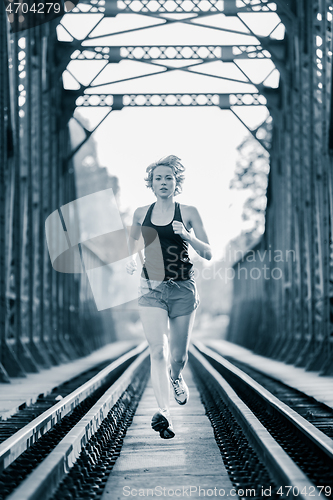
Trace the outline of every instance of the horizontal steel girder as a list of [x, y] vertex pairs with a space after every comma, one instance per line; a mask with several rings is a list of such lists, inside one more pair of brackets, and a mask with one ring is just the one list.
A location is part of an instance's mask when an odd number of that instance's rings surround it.
[[110, 107], [114, 110], [120, 110], [124, 107], [172, 107], [183, 106], [187, 107], [200, 106], [215, 106], [224, 109], [229, 109], [233, 106], [267, 106], [267, 99], [262, 95], [258, 93], [210, 94], [191, 93], [185, 94], [178, 94], [86, 94], [76, 99], [76, 106], [81, 107]]
[[118, 62], [121, 60], [135, 60], [139, 61], [160, 60], [199, 60], [208, 61], [219, 60], [225, 62], [231, 62], [237, 59], [270, 59], [271, 55], [269, 51], [264, 49], [261, 45], [233, 45], [229, 46], [207, 45], [187, 45], [149, 46], [112, 46], [80, 47], [80, 53], [74, 52], [71, 60], [107, 60], [110, 62]]
[[[224, 13], [222, 14], [233, 16], [243, 12], [275, 12], [274, 3], [270, 0], [241, 0], [237, 2], [237, 0], [157, 0], [150, 1], [142, 0], [123, 0], [119, 1], [115, 0], [84, 0], [80, 2], [91, 6], [87, 13], [97, 12], [102, 13], [107, 17], [115, 17], [117, 14], [124, 13], [134, 14], [133, 13], [155, 16], [173, 14], [193, 14], [202, 15]], [[70, 14], [81, 11], [77, 7], [72, 10]]]

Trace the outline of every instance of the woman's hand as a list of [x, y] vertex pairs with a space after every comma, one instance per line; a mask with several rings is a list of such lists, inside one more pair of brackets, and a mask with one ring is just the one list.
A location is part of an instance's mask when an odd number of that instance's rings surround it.
[[172, 224], [173, 229], [175, 234], [177, 234], [187, 241], [191, 239], [191, 236], [189, 232], [187, 231], [182, 223], [178, 221], [173, 221]]
[[189, 233], [181, 222], [177, 221], [173, 221], [173, 229], [176, 235], [178, 234], [191, 245], [194, 250], [202, 257], [210, 261], [212, 257], [212, 253], [211, 249], [206, 232], [203, 225], [202, 221], [197, 209], [192, 206], [188, 206], [186, 209], [191, 228], [194, 230]]
[[127, 263], [126, 268], [127, 273], [133, 275], [133, 274], [137, 269], [137, 264], [135, 260], [133, 258], [131, 261]]

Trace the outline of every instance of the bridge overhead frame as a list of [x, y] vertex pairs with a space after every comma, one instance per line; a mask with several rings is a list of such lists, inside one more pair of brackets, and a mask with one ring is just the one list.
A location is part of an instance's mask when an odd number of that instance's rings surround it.
[[[284, 62], [286, 46], [284, 41], [272, 36], [283, 25], [279, 17], [267, 37], [257, 37], [239, 13], [276, 13], [278, 7], [268, 0], [211, 0], [207, 2], [200, 0], [196, 1], [180, 0], [176, 2], [172, 0], [147, 1], [121, 1], [113, 0], [103, 1], [88, 0], [80, 3], [67, 15], [69, 19], [78, 15], [97, 15], [94, 25], [83, 39], [77, 40], [66, 26], [61, 26], [68, 39], [72, 38], [72, 42], [59, 42], [64, 68], [70, 55], [70, 61], [102, 61], [106, 64], [93, 76], [87, 86], [82, 85], [78, 76], [67, 66], [66, 71], [81, 89], [64, 91], [67, 107], [72, 110], [82, 105], [82, 99], [76, 98], [84, 93], [84, 105], [89, 106], [88, 95], [93, 94], [97, 97], [99, 88], [108, 84], [123, 83], [174, 71], [180, 71], [194, 75], [208, 76], [214, 79], [245, 85], [254, 96], [259, 92], [267, 107], [278, 107], [278, 97], [272, 88], [265, 83], [277, 69], [281, 72], [285, 71]], [[138, 33], [142, 30], [149, 30], [157, 27], [164, 28], [180, 23], [195, 27], [197, 21], [206, 21], [217, 14], [228, 16], [236, 16], [243, 30], [230, 29], [225, 27], [199, 25], [209, 30], [245, 36], [250, 40], [260, 40], [260, 43], [227, 45], [167, 45], [121, 46], [113, 45], [112, 38], [117, 36]], [[96, 83], [109, 63], [118, 63], [123, 60], [130, 60], [145, 63], [153, 68], [151, 72], [111, 81], [100, 84]], [[271, 131], [271, 119], [268, 115], [261, 124], [253, 128], [236, 112], [239, 105], [252, 105], [241, 98], [234, 105], [225, 98], [219, 108], [230, 109], [234, 114], [265, 149], [270, 149]], [[142, 18], [150, 18], [153, 24], [124, 29], [100, 35], [94, 33], [99, 27], [103, 20], [115, 17], [119, 14], [134, 14], [140, 14]], [[251, 78], [237, 62], [246, 59], [273, 59], [273, 69], [260, 81], [254, 84]], [[234, 64], [240, 76], [238, 78], [206, 72], [205, 63], [219, 61]], [[86, 136], [81, 145], [85, 143], [107, 116], [106, 114], [91, 132], [81, 124]], [[292, 16], [287, 2], [281, 2], [280, 9], [283, 16]], [[138, 104], [137, 98], [131, 101], [133, 105], [150, 105], [150, 95], [145, 95], [146, 104]], [[109, 111], [121, 109], [120, 97], [118, 94], [116, 106], [110, 107]], [[188, 106], [185, 96], [178, 101], [177, 106]], [[185, 61], [183, 66], [170, 64], [172, 60]], [[107, 102], [101, 93], [100, 98], [101, 106], [105, 106]], [[109, 38], [109, 45], [99, 45], [105, 38]], [[169, 104], [164, 101], [154, 104], [164, 106]], [[269, 100], [264, 99], [267, 91], [269, 95]], [[208, 99], [206, 103], [200, 104], [211, 106]], [[253, 105], [258, 105], [255, 97], [253, 101]], [[191, 105], [196, 105], [195, 98]], [[81, 120], [76, 117], [78, 124]]]

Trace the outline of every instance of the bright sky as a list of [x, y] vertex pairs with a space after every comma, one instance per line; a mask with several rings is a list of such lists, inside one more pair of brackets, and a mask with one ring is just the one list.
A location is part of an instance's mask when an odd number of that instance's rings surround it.
[[[145, 186], [144, 179], [146, 166], [161, 157], [171, 154], [179, 156], [187, 170], [183, 193], [175, 199], [181, 203], [195, 205], [200, 212], [210, 240], [215, 258], [221, 257], [226, 243], [239, 234], [244, 224], [241, 215], [246, 193], [228, 189], [233, 176], [238, 154], [236, 148], [248, 132], [231, 111], [211, 107], [179, 108], [146, 108], [114, 110], [94, 134], [97, 145], [99, 163], [119, 178], [121, 207], [133, 212], [137, 206], [145, 205], [154, 201], [154, 196]], [[159, 67], [135, 61], [122, 61], [116, 64], [108, 64], [102, 73], [94, 79], [105, 63], [101, 61], [71, 61], [63, 75], [65, 88], [80, 88], [73, 75], [81, 85], [99, 85], [88, 93], [108, 92], [113, 93], [204, 93], [257, 92], [254, 86], [246, 82], [245, 71], [254, 84], [267, 80], [266, 84], [277, 86], [279, 76], [270, 58], [255, 61], [239, 60], [239, 65], [218, 61], [196, 67], [195, 71], [205, 72], [208, 76], [182, 72], [178, 70], [119, 83], [108, 83], [150, 72], [160, 71]], [[146, 17], [128, 14], [106, 19], [91, 33], [91, 37], [103, 35], [98, 44], [105, 45], [202, 45], [259, 44], [238, 18], [218, 15], [206, 19], [206, 25], [242, 31], [237, 35], [200, 26], [190, 26], [183, 24], [147, 29], [134, 33], [110, 36], [104, 35], [157, 21]], [[76, 38], [82, 40], [95, 24], [97, 16], [71, 14], [63, 17], [62, 24]], [[242, 18], [258, 35], [267, 36], [279, 21], [277, 14], [241, 14]], [[250, 127], [257, 125], [267, 116], [267, 108], [242, 107], [237, 110]], [[104, 111], [97, 108], [79, 108], [83, 116], [90, 119], [93, 126]], [[64, 28], [58, 30], [58, 39], [70, 39]], [[284, 30], [281, 24], [273, 35], [277, 38], [283, 38]], [[237, 79], [241, 82], [218, 79], [214, 75]], [[187, 64], [191, 61], [171, 61], [169, 65]], [[97, 45], [88, 40], [84, 45]]]
[[[183, 164], [186, 168], [183, 193], [176, 198], [180, 203], [195, 205], [200, 212], [216, 257], [221, 256], [224, 245], [240, 232], [242, 202], [245, 193], [229, 190], [229, 183], [232, 176], [237, 155], [236, 148], [245, 129], [231, 112], [208, 108], [198, 109], [144, 109], [127, 109], [111, 114], [107, 122], [96, 131], [100, 164], [108, 167], [110, 172], [119, 177], [121, 190], [120, 197], [122, 208], [128, 208], [131, 212], [138, 206], [145, 205], [154, 202], [155, 198], [151, 191], [146, 188], [144, 181], [146, 167], [155, 160], [170, 154], [174, 154], [181, 158]], [[113, 142], [117, 137], [122, 139]], [[125, 148], [123, 142], [128, 141]]]

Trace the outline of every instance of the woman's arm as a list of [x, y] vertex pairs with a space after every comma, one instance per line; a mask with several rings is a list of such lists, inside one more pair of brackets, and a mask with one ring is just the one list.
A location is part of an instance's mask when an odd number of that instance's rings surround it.
[[202, 257], [210, 261], [212, 257], [212, 252], [204, 226], [202, 220], [198, 211], [195, 207], [188, 207], [191, 209], [190, 218], [191, 224], [194, 231], [195, 235], [191, 234], [186, 230], [181, 222], [175, 221], [173, 223], [173, 228], [175, 233], [178, 234], [191, 245], [198, 254]]
[[140, 208], [137, 208], [134, 213], [133, 216], [133, 220], [132, 225], [130, 228], [129, 241], [130, 255], [132, 255], [136, 253], [137, 247], [137, 242], [139, 239], [141, 235], [141, 224], [139, 223], [141, 212]]
[[[129, 255], [133, 256], [137, 251], [138, 241], [140, 237], [141, 233], [141, 226], [139, 222], [140, 214], [140, 210], [139, 208], [135, 210], [133, 217], [133, 221], [130, 228], [130, 232], [128, 241]], [[126, 269], [129, 274], [133, 274], [136, 271], [137, 267], [136, 261], [132, 258], [132, 260], [126, 265]]]

